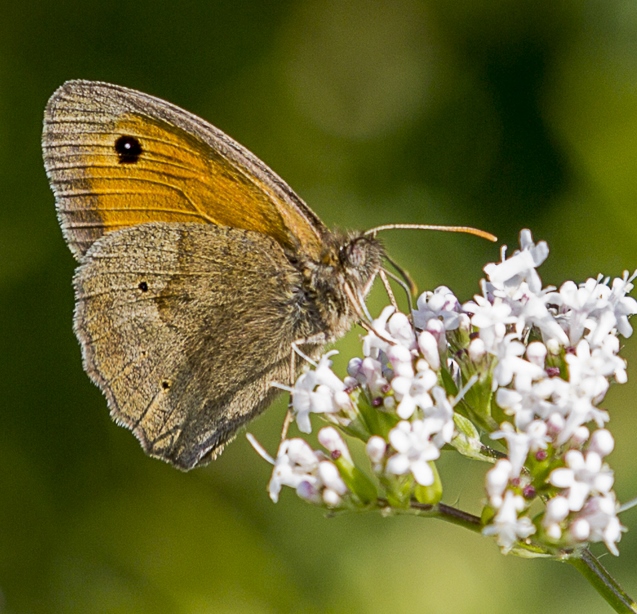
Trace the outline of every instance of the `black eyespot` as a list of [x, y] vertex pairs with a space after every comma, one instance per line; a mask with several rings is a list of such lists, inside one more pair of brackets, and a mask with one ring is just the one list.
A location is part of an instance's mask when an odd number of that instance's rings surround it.
[[136, 137], [123, 135], [119, 137], [115, 142], [114, 147], [119, 157], [119, 163], [136, 163], [141, 155], [143, 151], [141, 144]]
[[168, 390], [170, 387], [170, 382], [166, 380], [164, 380], [163, 382], [162, 380], [161, 386], [164, 390]]
[[147, 292], [148, 290], [148, 286], [147, 282], [143, 281], [139, 283], [138, 288], [143, 292]]

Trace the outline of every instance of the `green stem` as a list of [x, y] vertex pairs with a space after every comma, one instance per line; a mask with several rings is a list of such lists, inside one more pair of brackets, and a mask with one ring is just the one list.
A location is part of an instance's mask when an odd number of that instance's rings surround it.
[[597, 591], [608, 604], [618, 613], [633, 613], [637, 612], [637, 604], [626, 593], [592, 553], [588, 549], [584, 549], [582, 552], [565, 559], [565, 561], [573, 565], [588, 581]]
[[386, 499], [378, 498], [377, 503], [378, 507], [386, 510], [389, 509], [393, 512], [397, 513], [438, 518], [463, 527], [476, 533], [481, 533], [482, 527], [482, 523], [480, 518], [476, 516], [442, 503], [434, 504], [428, 504], [420, 503], [414, 500], [410, 501], [408, 508], [403, 508], [391, 507], [389, 503]]
[[[557, 555], [553, 552], [542, 549], [537, 546], [527, 545], [520, 549], [528, 555], [533, 552], [535, 556], [543, 556], [573, 565], [586, 579], [601, 596], [616, 612], [624, 614], [637, 614], [637, 604], [627, 594], [593, 554], [587, 549]], [[437, 518], [465, 528], [475, 533], [481, 533], [483, 527], [481, 518], [441, 503], [433, 505], [421, 503], [411, 500], [408, 508], [391, 508], [391, 512]], [[384, 499], [377, 499], [377, 506], [386, 510], [390, 508], [389, 503]]]

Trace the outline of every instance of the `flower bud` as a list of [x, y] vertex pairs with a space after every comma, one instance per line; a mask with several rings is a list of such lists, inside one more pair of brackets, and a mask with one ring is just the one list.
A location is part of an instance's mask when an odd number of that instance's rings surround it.
[[614, 440], [612, 434], [606, 429], [601, 429], [594, 431], [590, 439], [588, 450], [598, 453], [600, 457], [605, 457], [613, 451], [614, 447]]
[[427, 362], [433, 370], [438, 371], [440, 368], [440, 358], [438, 350], [438, 343], [435, 337], [428, 331], [423, 331], [418, 338], [418, 346]]
[[373, 463], [379, 463], [382, 461], [386, 451], [386, 443], [381, 437], [377, 436], [371, 436], [366, 445], [366, 451], [368, 456]]

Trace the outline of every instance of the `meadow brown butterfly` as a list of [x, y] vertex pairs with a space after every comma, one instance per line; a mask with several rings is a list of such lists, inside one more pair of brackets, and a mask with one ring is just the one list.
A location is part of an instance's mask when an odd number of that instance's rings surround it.
[[[56, 199], [58, 218], [68, 245], [79, 263], [74, 279], [76, 302], [74, 328], [81, 345], [85, 370], [106, 396], [113, 419], [133, 432], [146, 452], [185, 471], [214, 459], [242, 426], [266, 408], [278, 391], [271, 382], [289, 382], [292, 345], [296, 341], [307, 355], [317, 358], [325, 344], [343, 336], [360, 316], [362, 302], [381, 267], [384, 251], [374, 234], [384, 226], [364, 233], [331, 232], [282, 179], [242, 146], [205, 121], [169, 103], [137, 91], [105, 83], [78, 80], [65, 83], [51, 97], [46, 107], [42, 142], [45, 167]], [[489, 236], [470, 228], [427, 226], [435, 229], [464, 231]]]
[[146, 452], [185, 471], [214, 459], [239, 428], [261, 412], [278, 392], [270, 383], [289, 381], [291, 344], [298, 340], [308, 356], [318, 356], [324, 344], [343, 336], [357, 319], [352, 297], [365, 297], [380, 267], [384, 249], [372, 235], [331, 232], [285, 182], [246, 149], [203, 120], [167, 102], [133, 90], [109, 84], [79, 80], [67, 82], [54, 93], [46, 106], [42, 144], [45, 167], [56, 199], [59, 222], [72, 253], [79, 262], [74, 279], [76, 302], [74, 328], [81, 345], [85, 370], [105, 394], [113, 420], [133, 431]]

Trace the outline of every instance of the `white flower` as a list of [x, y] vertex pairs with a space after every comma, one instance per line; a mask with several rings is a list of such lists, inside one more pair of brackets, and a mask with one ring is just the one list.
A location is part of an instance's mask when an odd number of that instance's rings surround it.
[[322, 503], [331, 508], [338, 507], [342, 501], [342, 497], [349, 492], [335, 464], [323, 458], [323, 455], [313, 451], [307, 442], [298, 438], [281, 441], [276, 460], [270, 458], [255, 440], [251, 437], [250, 442], [262, 456], [274, 464], [272, 475], [268, 487], [271, 498], [276, 504], [283, 486], [294, 488], [299, 497], [313, 503], [318, 504]]
[[560, 307], [561, 320], [567, 327], [571, 346], [575, 345], [584, 335], [586, 330], [590, 331], [585, 335], [592, 348], [602, 343], [616, 326], [620, 334], [627, 337], [633, 333], [627, 317], [637, 313], [637, 300], [624, 296], [633, 289], [632, 281], [634, 274], [629, 279], [626, 271], [623, 277], [613, 279], [612, 289], [608, 287], [609, 278], [603, 279], [601, 275], [596, 279], [590, 278], [578, 286], [572, 281], [565, 282], [557, 293], [550, 293], [547, 301]]
[[417, 343], [422, 354], [428, 364], [434, 371], [438, 371], [441, 366], [437, 340], [431, 332], [425, 330], [419, 334]]
[[[614, 333], [614, 328], [617, 323], [615, 315], [610, 311], [605, 311], [599, 315], [598, 321], [588, 320], [590, 331], [585, 337], [591, 348], [595, 348], [606, 345], [610, 339], [617, 341], [618, 347], [618, 340]], [[617, 350], [612, 353], [618, 352], [619, 346]]]
[[374, 435], [370, 437], [366, 445], [366, 452], [372, 463], [377, 464], [381, 463], [384, 457], [386, 451], [387, 445], [385, 441], [379, 436]]
[[589, 440], [590, 434], [589, 429], [585, 426], [579, 426], [575, 431], [572, 436], [570, 440], [570, 444], [575, 448], [581, 448], [585, 442]]
[[429, 429], [433, 436], [432, 441], [438, 448], [442, 448], [445, 444], [450, 443], [454, 436], [455, 432], [455, 425], [453, 419], [453, 408], [444, 388], [437, 385], [432, 390], [432, 394], [434, 398], [434, 405], [424, 409], [424, 415]]
[[564, 427], [557, 440], [558, 444], [566, 443], [579, 427], [592, 420], [601, 428], [608, 419], [608, 413], [596, 406], [603, 398], [609, 387], [608, 377], [614, 376], [621, 382], [625, 377], [625, 362], [617, 356], [606, 351], [605, 347], [596, 348], [591, 352], [587, 340], [583, 339], [576, 346], [575, 354], [568, 352], [565, 358], [568, 365], [569, 378], [568, 382], [559, 383], [560, 378], [554, 378], [556, 386], [552, 398], [556, 408], [566, 419]]
[[351, 406], [351, 402], [346, 392], [345, 383], [336, 376], [331, 369], [331, 362], [330, 358], [335, 352], [329, 352], [321, 357], [316, 369], [307, 371], [299, 376], [292, 390], [292, 403], [296, 416], [296, 420], [299, 430], [304, 433], [311, 433], [310, 413], [336, 413]]
[[281, 442], [268, 488], [271, 500], [277, 503], [282, 486], [289, 486], [298, 490], [301, 485], [305, 483], [302, 489], [303, 494], [307, 494], [304, 498], [311, 498], [311, 493], [316, 492], [319, 485], [319, 480], [316, 474], [318, 467], [319, 459], [308, 443], [301, 439], [295, 438]]
[[508, 485], [510, 480], [513, 476], [511, 462], [507, 459], [500, 459], [495, 464], [486, 474], [486, 488], [491, 506], [498, 510], [503, 502], [503, 495]]
[[382, 395], [382, 391], [388, 384], [388, 377], [389, 373], [385, 373], [389, 369], [384, 369], [382, 363], [377, 359], [367, 357], [363, 359], [357, 358], [350, 360], [348, 367], [348, 374], [360, 384], [368, 389], [372, 397], [377, 397]]
[[384, 307], [379, 317], [372, 321], [371, 331], [363, 338], [363, 354], [367, 357], [378, 358], [379, 351], [386, 352], [390, 344], [387, 339], [391, 336], [387, 330], [387, 322], [396, 309], [392, 305]]
[[[536, 270], [549, 253], [545, 242], [534, 244], [529, 230], [520, 233], [520, 249], [507, 259], [505, 247], [500, 262], [485, 266], [486, 279], [481, 282], [482, 293], [462, 306], [446, 286], [421, 295], [410, 318], [389, 305], [374, 322], [363, 342], [363, 357], [351, 359], [344, 382], [333, 373], [329, 353], [295, 382], [293, 404], [300, 431], [311, 432], [310, 413], [322, 413], [333, 424], [350, 427], [347, 433], [366, 441], [366, 453], [382, 489], [391, 490], [393, 484], [407, 498], [412, 485], [431, 486], [437, 478], [434, 463], [440, 456], [440, 450], [460, 431], [456, 450], [469, 456], [477, 454], [477, 429], [497, 416], [502, 425], [490, 437], [504, 440], [508, 458], [498, 460], [486, 476], [486, 492], [493, 519], [483, 533], [495, 536], [505, 554], [536, 531], [529, 513], [546, 500], [545, 513], [536, 515], [550, 546], [567, 546], [602, 540], [615, 555], [623, 528], [617, 517], [613, 473], [603, 460], [614, 450], [613, 436], [603, 427], [609, 414], [599, 407], [612, 381], [626, 382], [626, 362], [619, 357], [619, 336], [633, 333], [628, 318], [637, 313], [637, 301], [628, 296], [637, 273], [612, 280], [599, 276], [578, 284], [568, 281], [559, 288], [543, 287]], [[299, 438], [282, 442], [275, 460], [253, 442], [258, 452], [274, 465], [268, 491], [275, 502], [283, 486], [295, 488], [298, 496], [324, 507], [339, 508], [348, 494], [349, 470], [357, 466], [339, 430], [329, 426], [320, 430], [317, 437], [328, 453], [316, 451]], [[464, 403], [479, 419], [475, 425], [466, 415], [454, 415], [454, 405]], [[401, 419], [385, 438], [372, 433], [386, 433], [387, 421]], [[449, 398], [442, 384], [456, 387], [456, 398]], [[490, 415], [490, 386], [497, 406]], [[353, 404], [352, 397], [362, 401], [358, 407]], [[382, 416], [370, 414], [377, 408]]]
[[363, 340], [363, 355], [378, 358], [381, 352], [387, 353], [392, 346], [397, 345], [403, 346], [409, 350], [415, 349], [416, 345], [416, 337], [412, 326], [406, 315], [400, 312], [396, 312], [394, 306], [387, 306], [382, 311], [379, 317], [372, 321], [371, 329]]
[[428, 329], [430, 320], [436, 320], [441, 322], [445, 331], [449, 331], [456, 330], [459, 325], [460, 304], [454, 294], [446, 286], [442, 286], [435, 289], [434, 292], [426, 292], [420, 295], [417, 300], [417, 309], [412, 311], [414, 326], [421, 330]]
[[590, 530], [589, 540], [593, 542], [603, 541], [610, 552], [616, 556], [619, 554], [616, 544], [620, 541], [622, 532], [626, 531], [626, 528], [622, 526], [617, 516], [617, 506], [613, 492], [602, 496], [596, 496], [589, 499], [579, 515], [577, 519], [584, 520], [588, 523]]
[[342, 496], [338, 492], [334, 490], [329, 488], [325, 488], [322, 492], [322, 497], [323, 501], [328, 508], [336, 508], [341, 504], [342, 500]]
[[526, 348], [521, 342], [514, 340], [513, 335], [507, 335], [502, 340], [491, 352], [497, 357], [497, 362], [493, 372], [492, 390], [496, 390], [498, 386], [508, 386], [511, 382], [514, 376], [516, 377], [516, 388], [528, 390], [532, 380], [537, 380], [545, 376], [545, 372], [543, 368], [520, 357], [524, 354]]
[[486, 354], [486, 347], [484, 341], [478, 337], [472, 339], [469, 345], [468, 351], [471, 361], [475, 363], [479, 362]]
[[545, 345], [540, 342], [536, 341], [529, 344], [526, 349], [526, 356], [528, 361], [534, 364], [543, 369], [544, 369], [546, 356], [548, 351]]
[[296, 419], [299, 430], [304, 433], [311, 433], [310, 413], [325, 411], [329, 411], [332, 407], [332, 401], [329, 389], [325, 387], [319, 391], [315, 391], [316, 385], [316, 375], [314, 371], [308, 371], [300, 375], [295, 383], [292, 394], [292, 402], [293, 408], [296, 413]]
[[473, 301], [466, 303], [463, 307], [466, 312], [472, 314], [471, 321], [472, 325], [478, 328], [480, 337], [484, 342], [488, 350], [492, 350], [496, 343], [505, 337], [507, 324], [515, 323], [516, 319], [511, 313], [511, 309], [509, 305], [499, 301], [493, 304], [482, 296], [476, 295]]
[[516, 495], [511, 491], [506, 491], [503, 501], [491, 524], [487, 526], [483, 529], [483, 534], [488, 535], [496, 535], [498, 544], [501, 548], [504, 554], [508, 553], [519, 539], [525, 539], [537, 531], [529, 518], [525, 516], [518, 517], [518, 513], [524, 510], [525, 506], [524, 500], [520, 495]]
[[[582, 440], [581, 427], [586, 423], [593, 420], [600, 426], [609, 419], [607, 412], [596, 407], [586, 398], [571, 398], [572, 396], [567, 398], [567, 403], [559, 407], [560, 412], [565, 409], [568, 410], [567, 417], [562, 419], [562, 423], [560, 427], [552, 432], [552, 436], [555, 442], [559, 445], [570, 442], [577, 447], [579, 443], [586, 440], [588, 432]], [[551, 415], [548, 422], [550, 428], [557, 423]]]
[[515, 431], [514, 427], [508, 422], [501, 423], [501, 430], [491, 433], [490, 438], [495, 439], [503, 438], [507, 441], [508, 457], [511, 463], [511, 473], [512, 477], [519, 477], [521, 471], [526, 461], [531, 444], [531, 438], [527, 433]]
[[613, 373], [616, 367], [608, 360], [608, 356], [596, 349], [592, 354], [587, 340], [581, 340], [577, 345], [575, 354], [567, 354], [565, 358], [569, 368], [569, 382], [578, 387], [581, 392], [593, 402], [598, 402], [602, 400], [609, 387], [609, 383], [607, 377]]
[[559, 378], [550, 378], [546, 377], [532, 384], [529, 389], [516, 390], [505, 388], [498, 388], [496, 395], [496, 401], [504, 410], [506, 414], [514, 416], [514, 423], [517, 428], [523, 430], [537, 416], [545, 420], [556, 411], [555, 405], [552, 399], [558, 389], [564, 387], [568, 388], [568, 384]]
[[590, 451], [584, 456], [579, 450], [569, 450], [565, 456], [566, 467], [556, 469], [552, 471], [549, 477], [549, 482], [554, 486], [566, 490], [565, 495], [569, 504], [569, 509], [573, 511], [580, 511], [589, 495], [607, 495], [612, 488], [614, 481], [613, 473], [607, 466], [602, 463], [602, 459], [596, 452]]
[[[318, 477], [314, 476], [310, 476], [309, 478], [300, 482], [296, 488], [296, 494], [302, 499], [315, 504], [321, 504], [322, 498], [320, 484]], [[272, 498], [276, 504], [277, 499]]]
[[521, 250], [515, 252], [512, 257], [505, 259], [499, 264], [491, 263], [485, 266], [484, 270], [490, 282], [495, 288], [504, 290], [518, 287], [525, 281], [533, 294], [541, 291], [541, 281], [535, 269], [542, 264], [547, 257], [549, 252], [547, 244], [543, 241], [535, 245], [533, 242], [531, 233], [527, 228], [520, 232], [520, 242]]
[[340, 475], [338, 469], [335, 464], [329, 461], [320, 461], [318, 468], [318, 477], [323, 488], [321, 495], [324, 502], [327, 506], [333, 508], [341, 504], [342, 498], [348, 491], [347, 487]]
[[345, 442], [338, 431], [333, 427], [328, 426], [321, 429], [318, 434], [318, 442], [329, 451], [333, 459], [342, 457], [350, 463], [352, 463], [352, 458], [348, 448]]
[[569, 504], [567, 498], [562, 496], [556, 496], [547, 501], [546, 508], [542, 521], [542, 525], [550, 538], [558, 541], [562, 536], [562, 530], [561, 523], [566, 519], [570, 512]]
[[316, 386], [315, 376], [313, 372], [309, 372], [300, 376], [295, 385], [293, 393], [293, 407], [296, 413], [296, 420], [299, 430], [304, 433], [310, 433], [312, 429], [309, 415], [312, 413], [328, 413], [338, 411], [338, 409], [335, 405], [333, 392], [326, 386]]
[[397, 407], [396, 412], [400, 418], [405, 419], [410, 418], [418, 407], [424, 409], [433, 405], [433, 401], [429, 392], [437, 383], [438, 379], [436, 374], [432, 370], [428, 369], [417, 373], [411, 377], [405, 376], [397, 376], [392, 380], [391, 385], [399, 402]]
[[388, 459], [386, 467], [387, 472], [394, 475], [404, 475], [411, 472], [418, 484], [425, 486], [433, 485], [434, 475], [429, 462], [439, 458], [440, 453], [438, 448], [430, 440], [431, 433], [427, 427], [425, 421], [416, 420], [411, 423], [404, 421], [400, 422], [389, 434], [389, 440], [396, 453]]
[[637, 302], [634, 298], [625, 296], [628, 293], [634, 288], [632, 282], [637, 275], [637, 271], [634, 272], [632, 276], [628, 277], [628, 272], [625, 271], [622, 278], [617, 278], [613, 279], [611, 293], [608, 300], [613, 309], [617, 322], [617, 328], [620, 334], [625, 337], [630, 337], [632, 333], [632, 328], [628, 320], [628, 316], [637, 314]]
[[529, 443], [530, 451], [534, 452], [545, 449], [547, 448], [550, 438], [547, 433], [548, 431], [548, 427], [545, 421], [541, 420], [534, 420], [524, 429], [529, 439]]
[[[443, 322], [435, 319], [430, 319], [428, 322], [426, 327], [423, 332], [427, 332], [433, 336], [437, 343], [439, 354], [445, 354], [448, 348], [448, 341]], [[465, 326], [463, 329], [468, 333], [470, 329], [470, 319], [468, 315], [462, 312], [459, 316], [459, 327]]]
[[393, 371], [396, 376], [404, 376], [410, 378], [414, 376], [413, 359], [414, 358], [411, 351], [403, 345], [394, 345], [387, 349], [387, 355]]
[[572, 281], [568, 281], [563, 284], [557, 293], [551, 293], [548, 299], [550, 303], [560, 306], [560, 312], [568, 314], [569, 344], [575, 346], [582, 337], [587, 326], [590, 328], [589, 317], [593, 311], [605, 308], [607, 301], [599, 292], [599, 280], [589, 278], [584, 284], [577, 285]]
[[589, 523], [586, 519], [582, 518], [577, 518], [570, 524], [569, 528], [569, 532], [572, 539], [577, 542], [585, 542], [589, 537], [591, 532], [591, 528]]
[[588, 447], [588, 451], [596, 452], [602, 458], [610, 454], [614, 448], [614, 439], [610, 431], [603, 429], [599, 429], [592, 433]]
[[332, 350], [323, 355], [320, 359], [315, 371], [317, 384], [326, 386], [336, 392], [343, 391], [346, 387], [343, 381], [335, 374], [331, 368], [332, 364], [330, 357], [338, 353], [336, 350]]
[[556, 411], [545, 417], [545, 419], [549, 435], [553, 440], [557, 440], [561, 435], [565, 427], [566, 422], [564, 418], [561, 414]]
[[518, 321], [516, 324], [518, 333], [521, 333], [523, 328], [534, 326], [541, 332], [543, 340], [547, 344], [551, 342], [560, 346], [567, 346], [569, 342], [568, 337], [554, 316], [547, 308], [548, 294], [542, 295], [530, 295], [518, 313]]
[[387, 324], [387, 330], [394, 341], [410, 350], [416, 348], [416, 337], [411, 323], [406, 315], [400, 312], [395, 312], [390, 318]]

